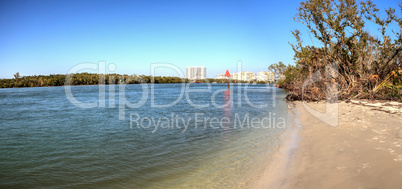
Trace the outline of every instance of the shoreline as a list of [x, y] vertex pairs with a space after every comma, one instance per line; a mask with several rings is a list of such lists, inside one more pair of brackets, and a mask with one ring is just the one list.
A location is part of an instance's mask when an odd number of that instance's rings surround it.
[[278, 138], [278, 145], [274, 151], [272, 158], [272, 160], [268, 165], [263, 171], [260, 178], [253, 188], [284, 188], [288, 180], [287, 175], [293, 159], [299, 145], [300, 139], [299, 132], [301, 131], [302, 127], [300, 120], [300, 113], [297, 108], [296, 104], [292, 103], [292, 109], [288, 110], [292, 115], [291, 123], [287, 125], [286, 130], [281, 133]]
[[[23, 87], [3, 87], [5, 88], [0, 87], [0, 89], [12, 89], [29, 88], [42, 88], [51, 87], [55, 87], [78, 86], [101, 86], [118, 85], [133, 85], [150, 84], [207, 84], [218, 84], [225, 85], [225, 87], [227, 83], [215, 83], [211, 82], [211, 83], [206, 82], [202, 83], [181, 82], [179, 83], [137, 83], [127, 84], [129, 83], [121, 84], [103, 84], [85, 85], [68, 85], [50, 86], [41, 86]], [[266, 83], [258, 83], [254, 85], [272, 85], [274, 84]], [[232, 84], [246, 84], [253, 85], [255, 84], [249, 83], [229, 83]]]
[[[299, 115], [293, 120], [302, 124], [300, 129], [294, 123], [288, 133], [281, 136], [280, 145], [275, 155], [275, 159], [265, 171], [256, 188], [399, 188], [402, 184], [402, 111], [401, 104], [387, 102], [379, 103], [357, 101], [352, 103], [338, 102], [338, 118], [339, 124], [335, 127], [331, 127], [313, 116], [305, 110], [301, 102], [296, 102], [296, 107], [293, 111]], [[306, 103], [306, 105], [320, 112], [325, 112], [325, 102]], [[294, 141], [299, 137], [300, 141], [295, 145]]]

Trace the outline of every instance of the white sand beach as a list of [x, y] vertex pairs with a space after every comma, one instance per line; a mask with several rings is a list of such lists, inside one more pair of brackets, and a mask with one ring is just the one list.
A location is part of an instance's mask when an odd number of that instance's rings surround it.
[[[296, 102], [296, 108], [292, 109], [298, 113], [302, 128], [292, 128], [282, 136], [282, 142], [276, 154], [276, 159], [266, 171], [257, 186], [259, 188], [400, 188], [402, 184], [402, 124], [401, 103], [391, 102], [350, 101], [349, 103], [343, 102], [338, 103], [339, 107], [339, 125], [335, 127], [329, 126], [307, 112], [300, 102]], [[325, 111], [325, 103], [306, 103], [313, 109]]]

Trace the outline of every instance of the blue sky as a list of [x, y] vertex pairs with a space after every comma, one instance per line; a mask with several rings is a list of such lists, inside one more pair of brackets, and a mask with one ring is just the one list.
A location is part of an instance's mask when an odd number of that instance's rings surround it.
[[[228, 69], [232, 72], [236, 71], [237, 61], [242, 61], [243, 71], [250, 71], [254, 72], [265, 71], [270, 64], [282, 61], [286, 64], [293, 64], [293, 52], [288, 42], [294, 42], [291, 30], [298, 29], [305, 33], [307, 29], [293, 20], [301, 1], [236, 1], [232, 0], [224, 1], [213, 0], [193, 1], [158, 1], [154, 0], [134, 1], [72, 1], [2, 0], [0, 4], [0, 78], [12, 78], [14, 73], [19, 72], [22, 76], [33, 75], [66, 74], [73, 65], [85, 62], [95, 63], [102, 61], [115, 64], [117, 68], [115, 72], [123, 74], [141, 74], [150, 75], [150, 63], [170, 63], [176, 65], [185, 72], [185, 66], [207, 66], [207, 77], [214, 77]], [[380, 8], [390, 7], [397, 8], [398, 1], [373, 1]], [[159, 69], [155, 75], [175, 75], [168, 69]]]

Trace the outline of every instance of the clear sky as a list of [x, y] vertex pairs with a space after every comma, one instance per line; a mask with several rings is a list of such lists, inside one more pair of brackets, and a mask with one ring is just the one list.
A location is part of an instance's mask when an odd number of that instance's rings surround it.
[[[300, 4], [299, 0], [288, 1], [248, 0], [241, 1], [231, 0], [224, 1], [214, 0], [190, 1], [145, 0], [141, 1], [97, 1], [53, 0], [46, 1], [40, 0], [1, 0], [0, 5], [0, 78], [12, 78], [14, 73], [19, 72], [22, 76], [33, 75], [66, 74], [70, 68], [79, 63], [88, 62], [95, 63], [102, 61], [115, 64], [117, 68], [115, 72], [123, 74], [141, 74], [150, 75], [150, 63], [171, 63], [181, 68], [185, 73], [185, 66], [207, 66], [207, 77], [214, 77], [219, 73], [224, 73], [228, 68], [231, 72], [236, 71], [237, 61], [242, 61], [243, 71], [250, 71], [254, 72], [265, 71], [270, 64], [282, 61], [286, 64], [293, 64], [293, 52], [288, 42], [294, 42], [291, 30], [298, 29], [305, 33], [306, 28], [292, 20]], [[390, 7], [397, 8], [398, 1], [373, 1], [380, 8]], [[156, 75], [173, 75], [169, 70], [160, 69]]]

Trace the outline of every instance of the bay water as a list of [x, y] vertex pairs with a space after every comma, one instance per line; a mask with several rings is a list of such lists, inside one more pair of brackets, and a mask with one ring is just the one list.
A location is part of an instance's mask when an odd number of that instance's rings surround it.
[[273, 159], [272, 155], [278, 144], [278, 137], [291, 122], [291, 117], [286, 103], [282, 100], [286, 94], [284, 90], [268, 85], [231, 84], [229, 92], [226, 84], [152, 84], [96, 86], [71, 86], [71, 93], [64, 87], [17, 88], [0, 89], [0, 188], [70, 188], [93, 187], [134, 188], [248, 188], [260, 178], [261, 173]]

